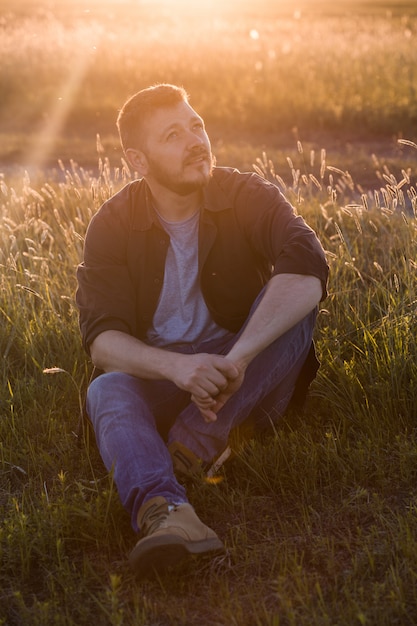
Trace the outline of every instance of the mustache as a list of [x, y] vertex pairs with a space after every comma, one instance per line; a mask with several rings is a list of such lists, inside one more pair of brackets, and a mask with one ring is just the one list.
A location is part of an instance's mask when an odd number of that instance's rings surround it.
[[185, 164], [191, 163], [192, 162], [197, 158], [204, 157], [211, 160], [212, 156], [210, 152], [204, 147], [198, 147], [193, 149], [189, 156], [184, 160]]

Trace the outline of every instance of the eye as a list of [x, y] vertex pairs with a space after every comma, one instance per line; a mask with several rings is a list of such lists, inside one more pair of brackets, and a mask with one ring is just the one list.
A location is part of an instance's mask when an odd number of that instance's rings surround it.
[[172, 131], [167, 135], [166, 139], [167, 141], [171, 141], [176, 139], [178, 135], [178, 132], [176, 131]]

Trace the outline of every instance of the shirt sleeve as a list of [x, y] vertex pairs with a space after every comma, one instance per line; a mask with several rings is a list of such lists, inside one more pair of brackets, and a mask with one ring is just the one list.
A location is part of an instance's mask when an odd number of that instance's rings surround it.
[[135, 334], [135, 296], [126, 257], [128, 230], [124, 219], [111, 208], [111, 203], [105, 203], [92, 220], [87, 230], [84, 248], [84, 259], [77, 269], [78, 288], [76, 294], [76, 300], [79, 311], [79, 321], [83, 344], [88, 353], [92, 342], [100, 333], [106, 330], [118, 330], [131, 334]]
[[253, 247], [261, 254], [265, 255], [273, 267], [273, 275], [285, 273], [317, 276], [322, 283], [322, 300], [327, 296], [328, 266], [323, 248], [313, 229], [308, 225], [302, 217], [296, 214], [293, 207], [276, 186], [263, 179], [256, 174], [251, 174], [248, 179], [246, 188], [241, 190], [239, 202], [242, 219], [242, 226]]

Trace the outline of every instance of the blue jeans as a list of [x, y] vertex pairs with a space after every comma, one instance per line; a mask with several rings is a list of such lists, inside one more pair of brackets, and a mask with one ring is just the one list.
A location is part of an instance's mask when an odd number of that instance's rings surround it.
[[[190, 395], [168, 380], [144, 380], [119, 372], [104, 373], [90, 383], [87, 395], [87, 411], [94, 429], [100, 454], [108, 470], [113, 469], [115, 481], [122, 504], [130, 514], [133, 528], [137, 531], [137, 514], [141, 506], [152, 497], [161, 496], [174, 504], [188, 502], [185, 489], [176, 479], [167, 445], [173, 441], [180, 442], [205, 462], [209, 462], [226, 448], [231, 430], [245, 421], [249, 414], [255, 414], [261, 427], [263, 419], [275, 419], [283, 414], [291, 398], [298, 375], [310, 349], [317, 311], [315, 310], [270, 345], [251, 362], [246, 371], [243, 384], [219, 412], [217, 422], [206, 423], [197, 408], [190, 400]], [[236, 335], [229, 334], [226, 338], [193, 346], [182, 347], [181, 351], [187, 353], [200, 352], [226, 354], [237, 340], [243, 329]]]

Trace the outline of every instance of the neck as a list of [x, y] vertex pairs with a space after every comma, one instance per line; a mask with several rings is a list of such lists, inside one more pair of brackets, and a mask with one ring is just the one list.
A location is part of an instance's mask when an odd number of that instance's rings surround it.
[[158, 213], [165, 219], [170, 222], [183, 221], [195, 214], [201, 205], [201, 191], [196, 191], [188, 195], [183, 196], [166, 189], [157, 188], [150, 186], [154, 206]]

